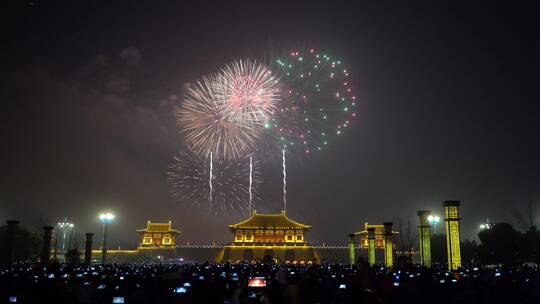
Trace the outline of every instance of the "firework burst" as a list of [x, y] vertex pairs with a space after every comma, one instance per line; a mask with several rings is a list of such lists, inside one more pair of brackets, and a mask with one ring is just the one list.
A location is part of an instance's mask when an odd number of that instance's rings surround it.
[[281, 82], [284, 102], [282, 102], [267, 125], [267, 135], [274, 139], [275, 145], [280, 149], [301, 151], [306, 154], [323, 150], [347, 129], [351, 122], [357, 117], [358, 102], [352, 88], [349, 72], [344, 66], [341, 60], [336, 59], [324, 53], [309, 48], [309, 50], [295, 50], [274, 60], [273, 67]]
[[274, 76], [269, 67], [248, 59], [249, 60], [237, 60], [227, 65], [217, 74], [216, 89], [218, 93], [218, 98], [225, 100], [230, 116], [235, 118], [232, 120], [243, 122], [247, 121], [256, 125], [261, 126], [270, 119], [281, 99], [281, 95], [278, 78]]
[[262, 135], [265, 124], [273, 113], [280, 99], [279, 82], [267, 67], [250, 60], [236, 61], [226, 66], [217, 74], [202, 78], [202, 80], [190, 85], [185, 94], [184, 102], [176, 114], [177, 122], [187, 145], [192, 151], [205, 158], [212, 154], [218, 159], [234, 160], [245, 156], [255, 150], [258, 141]]

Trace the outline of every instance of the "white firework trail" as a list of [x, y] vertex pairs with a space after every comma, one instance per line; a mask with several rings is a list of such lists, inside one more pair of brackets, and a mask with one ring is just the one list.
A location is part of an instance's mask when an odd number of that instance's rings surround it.
[[249, 175], [249, 200], [248, 215], [251, 214], [252, 210], [252, 184], [253, 182], [252, 177], [253, 169], [252, 158], [250, 155], [249, 164], [249, 170], [250, 168]]
[[282, 159], [283, 177], [283, 209], [285, 212], [287, 207], [286, 192], [286, 164], [285, 159], [286, 161], [285, 154], [285, 149], [283, 149], [282, 152]]
[[212, 182], [213, 176], [213, 154], [214, 153], [210, 152], [210, 161], [209, 180], [209, 207], [210, 213], [212, 210], [212, 200], [213, 186]]

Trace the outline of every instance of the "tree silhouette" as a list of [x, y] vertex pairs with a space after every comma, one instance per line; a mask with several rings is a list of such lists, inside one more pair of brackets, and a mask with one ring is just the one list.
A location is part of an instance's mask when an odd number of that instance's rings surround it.
[[521, 237], [521, 233], [517, 231], [508, 223], [497, 223], [491, 228], [480, 231], [478, 235], [482, 245], [479, 252], [481, 260], [483, 264], [500, 264], [513, 265], [519, 262], [520, 258], [519, 246]]

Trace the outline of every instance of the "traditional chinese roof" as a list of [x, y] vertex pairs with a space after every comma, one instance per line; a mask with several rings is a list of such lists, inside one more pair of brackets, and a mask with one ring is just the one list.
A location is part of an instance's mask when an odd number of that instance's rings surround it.
[[[375, 234], [384, 234], [384, 229], [385, 229], [383, 224], [369, 224], [366, 222], [365, 221], [364, 230], [357, 232], [354, 233], [355, 235], [368, 234], [368, 228], [374, 228], [375, 230]], [[392, 231], [393, 234], [398, 234], [400, 233], [396, 231]]]
[[311, 226], [299, 223], [288, 218], [286, 215], [285, 210], [277, 214], [259, 214], [254, 210], [250, 218], [246, 220], [236, 224], [230, 225], [229, 228], [234, 229], [307, 229], [311, 228]]
[[149, 221], [147, 221], [147, 228], [137, 230], [137, 232], [147, 232], [168, 233], [180, 233], [180, 231], [173, 229], [172, 228], [172, 221], [168, 221], [167, 223], [157, 223]]

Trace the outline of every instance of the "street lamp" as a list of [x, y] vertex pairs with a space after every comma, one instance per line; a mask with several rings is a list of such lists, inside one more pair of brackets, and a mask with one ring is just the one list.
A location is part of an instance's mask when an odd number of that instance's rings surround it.
[[427, 218], [429, 224], [433, 226], [433, 233], [436, 234], [436, 230], [437, 224], [441, 223], [440, 222], [440, 218], [439, 216], [429, 215]]
[[489, 219], [486, 219], [486, 223], [482, 224], [479, 225], [479, 229], [482, 230], [490, 229], [494, 227], [493, 223], [492, 225]]
[[108, 224], [112, 222], [115, 217], [112, 213], [108, 212], [109, 213], [104, 213], [100, 214], [99, 219], [103, 224], [103, 231], [102, 246], [102, 250], [101, 263], [104, 264], [106, 263], [107, 249], [107, 230]]
[[488, 223], [485, 224], [483, 224], [479, 225], [479, 229], [482, 230], [490, 229], [494, 226]]
[[65, 217], [63, 222], [59, 222], [58, 225], [63, 234], [62, 241], [62, 253], [65, 254], [65, 249], [66, 235], [66, 231], [74, 227], [74, 224], [67, 221], [67, 217], [66, 219]]

